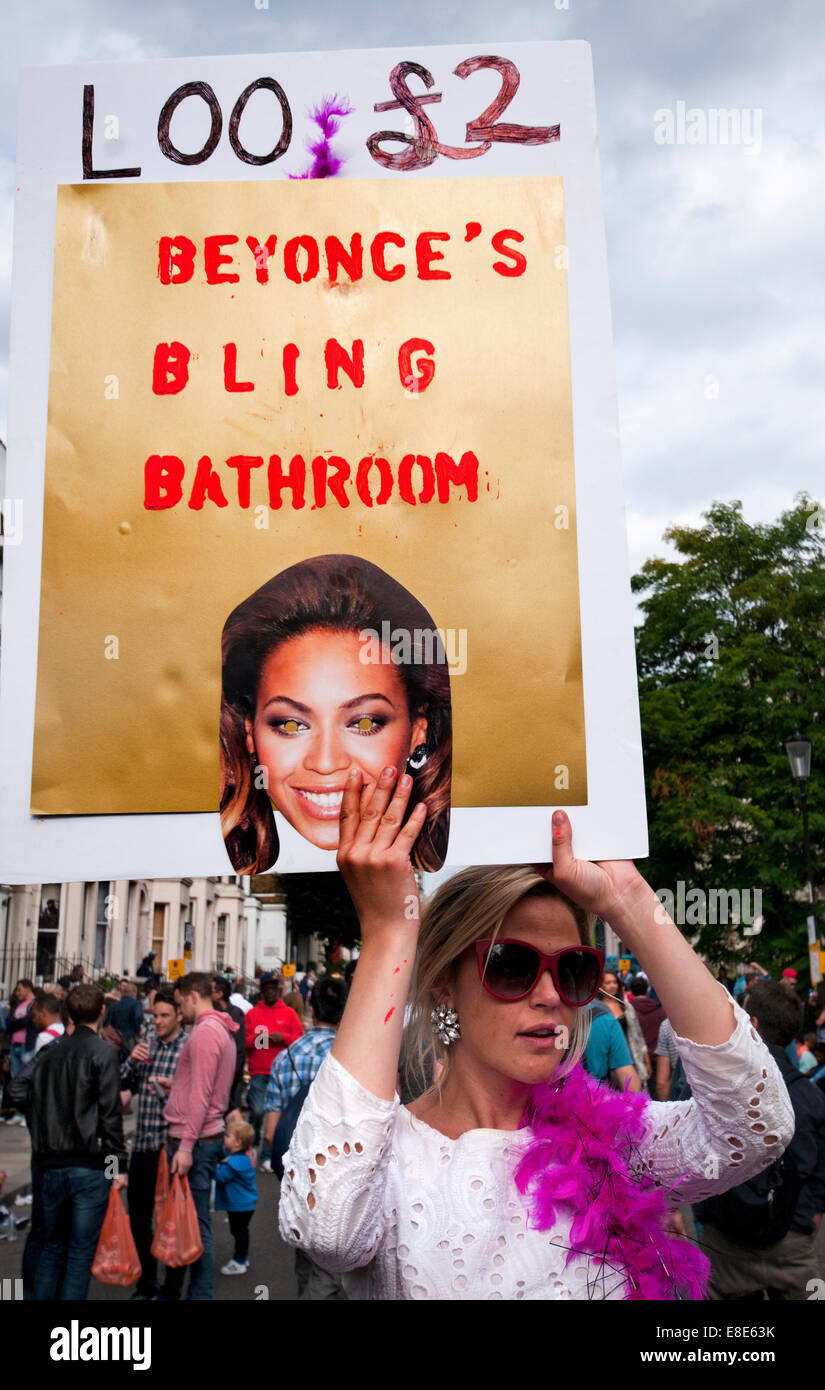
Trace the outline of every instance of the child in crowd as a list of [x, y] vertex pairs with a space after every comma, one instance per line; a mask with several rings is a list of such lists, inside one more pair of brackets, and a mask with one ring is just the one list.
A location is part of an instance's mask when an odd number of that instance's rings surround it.
[[216, 1188], [215, 1211], [226, 1210], [234, 1242], [234, 1256], [220, 1269], [222, 1275], [238, 1275], [246, 1273], [249, 1267], [249, 1226], [257, 1201], [254, 1154], [252, 1148], [254, 1141], [254, 1128], [242, 1120], [229, 1120], [226, 1125], [224, 1140], [225, 1159], [220, 1163], [215, 1175]]

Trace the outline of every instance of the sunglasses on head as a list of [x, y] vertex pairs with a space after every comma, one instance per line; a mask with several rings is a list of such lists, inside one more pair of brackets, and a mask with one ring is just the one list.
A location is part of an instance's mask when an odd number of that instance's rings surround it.
[[598, 992], [604, 967], [605, 954], [595, 948], [586, 946], [568, 947], [549, 955], [527, 943], [513, 939], [488, 939], [475, 942], [480, 981], [487, 992], [497, 999], [507, 1002], [514, 1002], [527, 996], [533, 989], [544, 971], [549, 969], [557, 992], [562, 1001], [572, 1007], [580, 1007], [590, 1002]]

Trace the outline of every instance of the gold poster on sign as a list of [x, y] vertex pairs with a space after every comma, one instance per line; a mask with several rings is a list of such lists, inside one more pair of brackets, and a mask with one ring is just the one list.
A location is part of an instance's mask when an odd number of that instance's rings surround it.
[[[276, 575], [315, 556], [361, 557], [400, 584], [433, 616], [449, 672], [453, 742], [451, 799], [456, 808], [587, 803], [563, 196], [560, 177], [475, 179], [267, 181], [61, 187], [57, 212], [36, 717], [31, 809], [37, 815], [209, 812], [218, 808], [222, 630], [231, 612]], [[374, 635], [379, 651], [405, 638], [390, 627]], [[301, 720], [290, 717], [279, 731], [301, 735]]]

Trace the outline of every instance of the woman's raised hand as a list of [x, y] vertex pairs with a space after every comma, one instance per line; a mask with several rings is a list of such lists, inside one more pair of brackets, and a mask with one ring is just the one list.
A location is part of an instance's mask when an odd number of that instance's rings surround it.
[[735, 1025], [727, 992], [718, 985], [662, 908], [660, 900], [630, 860], [595, 862], [574, 858], [572, 842], [572, 828], [567, 814], [557, 809], [553, 815], [553, 883], [579, 906], [600, 916], [615, 930], [624, 945], [636, 955], [652, 983], [676, 1034], [705, 1046], [717, 1046], [730, 1039]]
[[573, 852], [571, 823], [565, 812], [558, 810], [553, 813], [553, 851], [552, 882], [563, 892], [581, 907], [597, 914], [610, 924], [618, 924], [628, 911], [634, 913], [638, 911], [638, 905], [651, 896], [651, 891], [632, 860], [622, 860], [598, 862], [575, 858]]
[[410, 860], [410, 853], [425, 821], [426, 806], [419, 802], [404, 824], [403, 820], [413, 781], [407, 773], [399, 778], [396, 767], [386, 767], [372, 790], [363, 786], [361, 770], [352, 769], [348, 776], [342, 800], [337, 863], [356, 907], [364, 941], [377, 930], [396, 924], [417, 924], [419, 915], [418, 889]]
[[419, 898], [409, 854], [425, 821], [426, 806], [417, 804], [406, 823], [402, 824], [412, 785], [412, 778], [388, 766], [374, 786], [363, 787], [361, 771], [353, 770], [347, 780], [342, 801], [337, 861], [358, 913], [363, 944], [345, 1009], [332, 1049], [334, 1057], [368, 1090], [381, 1099], [391, 1100], [395, 1091], [406, 1001], [415, 958], [419, 923]]

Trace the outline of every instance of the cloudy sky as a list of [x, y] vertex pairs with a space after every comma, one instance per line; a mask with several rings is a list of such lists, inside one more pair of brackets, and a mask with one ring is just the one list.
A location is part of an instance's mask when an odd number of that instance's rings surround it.
[[[0, 52], [2, 128], [0, 151], [0, 432], [5, 439], [17, 83], [19, 66], [111, 59], [458, 43], [489, 45], [494, 40], [585, 38], [593, 50], [632, 568], [653, 553], [665, 553], [660, 537], [667, 524], [697, 521], [711, 500], [741, 498], [749, 521], [772, 519], [803, 489], [822, 499], [825, 492], [822, 297], [825, 131], [822, 124], [825, 54], [820, 0], [768, 5], [764, 0], [696, 0], [678, 10], [654, 0], [564, 0], [475, 0], [473, 7], [444, 0], [357, 0], [348, 6], [328, 0], [306, 0], [294, 9], [273, 0], [176, 0], [5, 0]], [[656, 143], [657, 111], [689, 108], [740, 110], [748, 145]]]

